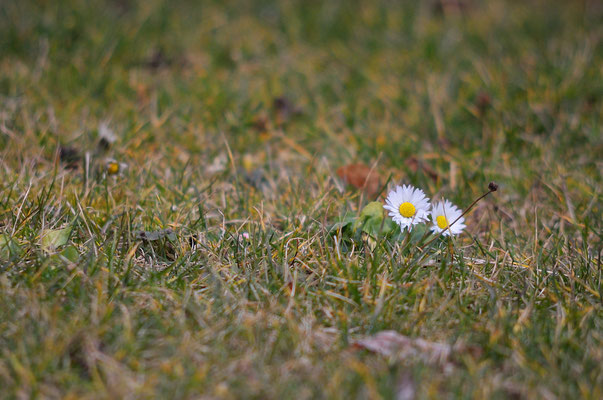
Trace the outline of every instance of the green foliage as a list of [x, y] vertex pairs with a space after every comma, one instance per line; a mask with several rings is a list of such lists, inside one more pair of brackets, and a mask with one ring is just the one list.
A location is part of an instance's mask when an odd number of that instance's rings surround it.
[[21, 249], [17, 242], [7, 234], [0, 234], [0, 260], [7, 260], [13, 257], [19, 257], [22, 253]]
[[383, 208], [383, 203], [377, 201], [369, 203], [363, 208], [358, 216], [348, 216], [333, 225], [330, 229], [331, 232], [342, 232], [346, 238], [358, 237], [362, 232], [374, 238], [386, 236], [399, 229], [399, 228], [391, 219], [387, 218]]
[[56, 249], [64, 245], [68, 242], [71, 232], [71, 227], [60, 229], [48, 229], [44, 230], [41, 234], [41, 245], [43, 249], [47, 251], [51, 251]]
[[396, 224], [390, 219], [386, 217], [382, 202], [375, 201], [367, 204], [362, 210], [359, 217], [354, 224], [354, 228], [360, 229], [367, 234], [375, 238], [379, 237], [381, 235], [386, 235], [390, 233], [396, 228]]

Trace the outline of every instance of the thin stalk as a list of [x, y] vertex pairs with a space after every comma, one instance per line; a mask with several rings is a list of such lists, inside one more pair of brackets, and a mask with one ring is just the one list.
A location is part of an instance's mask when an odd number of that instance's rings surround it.
[[423, 248], [431, 243], [438, 238], [447, 230], [450, 231], [450, 227], [460, 220], [463, 216], [467, 214], [477, 203], [491, 193], [498, 190], [498, 186], [495, 182], [490, 182], [488, 186], [488, 191], [479, 197], [470, 204], [470, 206], [465, 209], [466, 210], [450, 224], [447, 226], [446, 230], [441, 231], [423, 246]]

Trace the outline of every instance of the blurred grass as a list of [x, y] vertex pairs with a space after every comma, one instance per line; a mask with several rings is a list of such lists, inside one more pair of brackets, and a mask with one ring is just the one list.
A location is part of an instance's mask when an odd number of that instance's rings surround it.
[[[395, 398], [402, 381], [420, 397], [523, 398], [602, 398], [601, 220], [602, 8], [596, 1], [537, 1], [440, 2], [246, 1], [26, 1], [0, 3], [0, 243], [8, 243], [0, 253], [0, 385], [3, 397], [121, 398], [125, 397], [288, 398]], [[337, 181], [336, 167], [358, 161], [376, 165], [380, 175], [419, 186], [428, 192], [466, 206], [494, 179], [502, 186], [469, 216], [468, 232], [455, 241], [454, 259], [444, 253], [436, 265], [412, 268], [394, 243], [351, 251], [326, 232], [345, 215], [354, 215], [368, 199]], [[352, 339], [389, 328], [409, 336], [450, 343], [468, 343], [480, 349], [476, 354], [457, 354], [453, 369], [443, 369], [418, 359], [396, 361], [348, 347]], [[68, 244], [51, 249], [40, 246], [43, 231], [72, 227]], [[177, 232], [176, 240], [140, 241], [134, 232], [167, 229]], [[106, 121], [119, 138], [107, 151], [98, 146], [99, 124]], [[406, 162], [414, 156], [438, 172], [435, 181]], [[67, 146], [74, 150], [78, 168], [72, 169], [57, 156]], [[129, 166], [111, 177], [104, 168], [107, 157]], [[273, 106], [282, 95], [293, 105]], [[461, 255], [486, 264], [458, 262]]]

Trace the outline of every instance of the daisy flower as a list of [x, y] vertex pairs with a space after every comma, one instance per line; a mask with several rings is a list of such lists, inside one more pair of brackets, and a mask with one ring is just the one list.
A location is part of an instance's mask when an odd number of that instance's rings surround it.
[[[441, 233], [445, 236], [460, 234], [466, 226], [464, 223], [465, 219], [461, 217], [462, 211], [448, 200], [445, 200], [433, 205], [431, 213], [431, 218], [433, 222], [432, 230], [436, 233]], [[459, 218], [457, 222], [457, 218]]]
[[398, 186], [388, 194], [384, 208], [389, 211], [389, 214], [393, 221], [400, 225], [401, 229], [409, 228], [412, 226], [426, 221], [429, 214], [430, 203], [424, 192], [409, 185]]

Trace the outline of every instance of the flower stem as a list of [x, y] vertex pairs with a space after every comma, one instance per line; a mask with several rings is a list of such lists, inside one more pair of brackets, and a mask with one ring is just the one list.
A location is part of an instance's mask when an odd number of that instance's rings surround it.
[[477, 203], [491, 193], [498, 190], [498, 185], [494, 182], [490, 182], [488, 186], [488, 191], [479, 197], [470, 204], [461, 215], [454, 220], [451, 224], [448, 224], [447, 228], [439, 233], [422, 247], [424, 248], [435, 240], [443, 234], [447, 230], [450, 230], [450, 227], [460, 220], [463, 216], [467, 214]]

